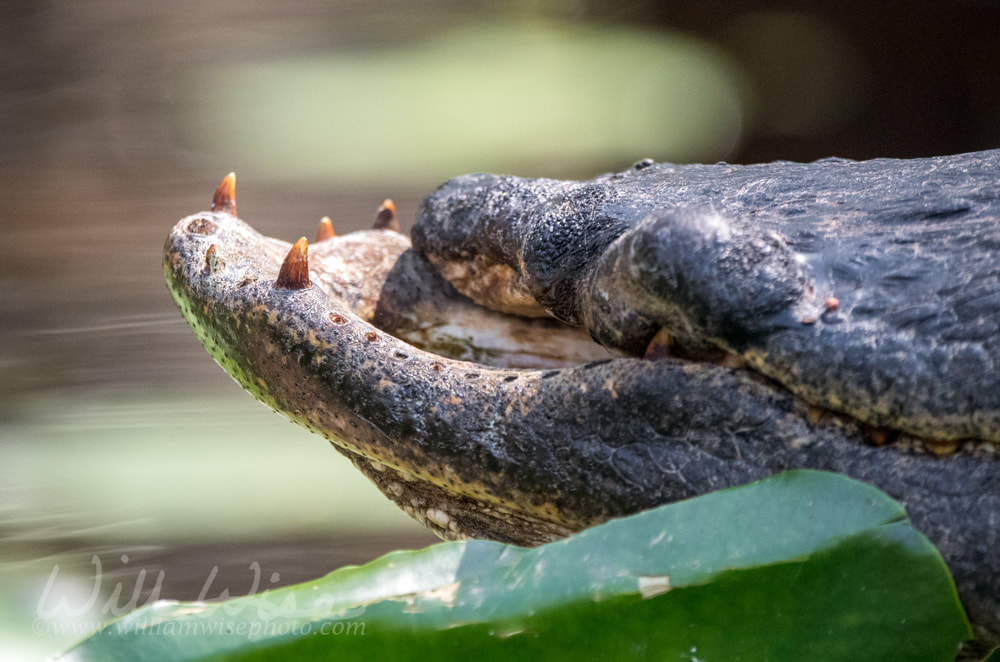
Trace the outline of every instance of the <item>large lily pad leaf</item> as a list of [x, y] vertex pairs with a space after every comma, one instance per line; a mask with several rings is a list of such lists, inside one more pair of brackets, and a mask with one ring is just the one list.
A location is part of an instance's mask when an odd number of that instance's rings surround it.
[[415, 552], [395, 552], [361, 567], [342, 568], [317, 581], [220, 603], [157, 603], [131, 613], [78, 645], [64, 657], [68, 660], [315, 660], [420, 659], [476, 652], [477, 657], [537, 656], [546, 659], [800, 660], [951, 660], [971, 633], [946, 566], [928, 540], [911, 526], [900, 505], [873, 487], [839, 475], [796, 470], [752, 484], [669, 505], [592, 528], [570, 538], [533, 549], [482, 541], [445, 543]]

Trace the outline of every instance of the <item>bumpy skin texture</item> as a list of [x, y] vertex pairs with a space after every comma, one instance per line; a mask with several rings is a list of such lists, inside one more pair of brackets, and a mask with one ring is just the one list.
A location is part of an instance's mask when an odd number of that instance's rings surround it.
[[406, 237], [396, 232], [369, 230], [332, 238], [313, 245], [309, 251], [314, 281], [331, 296], [341, 300], [361, 318], [417, 347], [448, 356], [499, 367], [533, 368], [546, 367], [565, 367], [608, 357], [608, 351], [593, 342], [583, 330], [567, 326], [552, 318], [519, 318], [486, 310], [461, 295], [424, 260], [414, 254]]
[[[289, 244], [264, 237], [231, 215], [205, 212], [180, 221], [165, 245], [164, 270], [172, 295], [210, 353], [246, 390], [294, 421], [327, 438], [396, 504], [446, 538], [479, 537], [531, 545], [551, 540], [612, 517], [757, 479], [790, 468], [805, 467], [837, 471], [876, 485], [903, 503], [915, 524], [935, 542], [951, 568], [965, 604], [984, 641], [1000, 641], [1000, 463], [996, 455], [965, 451], [941, 458], [902, 444], [875, 447], [864, 444], [864, 432], [854, 419], [830, 413], [816, 422], [803, 399], [753, 372], [673, 359], [654, 361], [629, 358], [599, 361], [553, 371], [496, 369], [425, 353], [366, 322], [378, 316], [360, 278], [329, 278], [315, 271], [329, 249], [319, 245], [310, 248], [313, 287], [301, 290], [275, 289], [274, 280]], [[818, 281], [815, 271], [787, 258], [787, 248], [772, 238], [757, 239], [748, 225], [727, 236], [750, 237], [750, 256], [758, 245], [774, 252], [768, 270], [799, 264], [798, 271], [780, 271], [777, 297], [765, 298], [760, 316], [786, 320], [800, 301], [794, 296]], [[473, 195], [462, 178], [429, 198], [421, 222], [451, 204], [459, 217], [484, 195], [519, 199], [511, 192], [527, 186], [539, 205], [543, 193], [588, 186], [570, 182], [537, 183], [477, 176], [479, 182], [500, 182]], [[406, 278], [395, 282], [379, 267], [384, 290], [424, 292], [436, 279], [405, 249], [397, 259], [372, 259]], [[541, 304], [572, 320], [573, 309], [555, 305], [616, 274], [595, 267], [593, 281], [577, 278], [561, 283], [551, 268], [551, 281], [561, 294]], [[518, 289], [532, 285], [519, 261], [508, 257], [517, 267], [492, 270], [497, 280], [510, 284], [505, 301], [525, 302]], [[777, 331], [814, 338], [845, 323]], [[678, 236], [698, 234], [697, 216], [684, 216]], [[517, 235], [501, 224], [477, 239]], [[600, 236], [628, 240], [627, 222]], [[743, 346], [721, 333], [705, 336], [738, 350]], [[848, 292], [836, 293], [849, 303], [844, 317], [860, 315]], [[721, 324], [706, 313], [691, 329]], [[767, 329], [767, 324], [737, 314], [732, 318]], [[771, 165], [776, 178], [785, 167], [797, 169], [809, 166]], [[587, 258], [569, 260], [588, 272]], [[378, 233], [396, 248], [399, 238]], [[647, 222], [656, 237], [660, 231], [656, 220]], [[636, 244], [621, 254], [643, 254]], [[600, 242], [570, 241], [569, 248]], [[712, 212], [709, 223], [730, 216]], [[428, 235], [417, 233], [426, 252]], [[941, 241], [950, 241], [963, 232], [954, 231]], [[625, 195], [616, 208], [629, 209]], [[691, 166], [698, 178], [706, 167]]]
[[[698, 357], [717, 349], [739, 353], [750, 365], [812, 403], [848, 414], [868, 423], [935, 439], [1000, 439], [1000, 151], [924, 159], [857, 162], [830, 159], [811, 164], [780, 163], [755, 166], [640, 164], [627, 171], [580, 183], [471, 174], [448, 182], [427, 199], [413, 232], [414, 250], [449, 273], [507, 269], [523, 300], [530, 299], [559, 319], [586, 327], [599, 342], [637, 356], [661, 326], [669, 330], [682, 354]], [[504, 307], [451, 279], [458, 289], [488, 307]], [[839, 300], [839, 310], [826, 313], [823, 302], [832, 295]]]

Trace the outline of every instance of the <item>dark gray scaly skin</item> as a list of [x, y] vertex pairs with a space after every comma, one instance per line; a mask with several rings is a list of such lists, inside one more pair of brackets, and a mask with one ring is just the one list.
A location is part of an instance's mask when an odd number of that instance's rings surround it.
[[[479, 537], [533, 546], [616, 516], [757, 479], [789, 468], [806, 467], [840, 472], [876, 485], [903, 503], [915, 524], [935, 542], [951, 568], [966, 607], [983, 641], [1000, 641], [1000, 466], [995, 454], [965, 450], [943, 458], [921, 451], [915, 442], [876, 447], [864, 444], [864, 430], [854, 419], [830, 413], [817, 421], [802, 398], [749, 371], [681, 360], [616, 359], [548, 371], [496, 369], [426, 353], [383, 332], [354, 313], [365, 307], [349, 291], [328, 292], [318, 283], [301, 291], [273, 287], [287, 245], [264, 237], [231, 215], [205, 212], [180, 221], [165, 245], [164, 269], [172, 295], [210, 353], [247, 391], [296, 422], [324, 436], [399, 506], [446, 538]], [[423, 218], [441, 210], [450, 186], [467, 192], [450, 200], [461, 216], [463, 201], [475, 199], [461, 179], [428, 199]], [[512, 300], [518, 301], [518, 277], [494, 269], [494, 281], [511, 283]], [[552, 191], [581, 185], [552, 182]], [[559, 296], [576, 296], [571, 287]]]
[[[848, 414], [870, 424], [933, 439], [974, 439], [1000, 441], [1000, 150], [928, 159], [855, 162], [832, 158], [812, 164], [780, 163], [755, 166], [640, 164], [629, 170], [580, 183], [479, 174], [450, 180], [427, 199], [413, 231], [414, 250], [433, 261], [459, 290], [486, 306], [504, 310], [504, 302], [463, 284], [469, 273], [505, 273], [521, 306], [534, 305], [571, 324], [584, 325], [600, 343], [639, 356], [661, 326], [671, 333], [681, 354], [698, 358], [721, 350], [740, 354], [749, 365], [814, 404]], [[824, 302], [830, 295], [839, 299], [839, 311], [825, 313]]]

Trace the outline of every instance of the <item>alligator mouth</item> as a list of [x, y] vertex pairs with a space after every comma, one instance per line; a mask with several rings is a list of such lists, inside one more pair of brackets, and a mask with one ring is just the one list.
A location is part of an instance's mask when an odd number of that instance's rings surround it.
[[[617, 358], [590, 338], [595, 334], [551, 318], [515, 316], [480, 306], [458, 291], [392, 227], [398, 225], [389, 199], [379, 209], [375, 229], [336, 237], [329, 219], [324, 218], [311, 249], [305, 237], [292, 244], [262, 236], [236, 217], [234, 177], [231, 173], [215, 193], [212, 212], [187, 217], [176, 225], [165, 246], [164, 268], [170, 290], [186, 319], [217, 362], [254, 396], [301, 425], [326, 437], [401, 508], [446, 538], [485, 537], [528, 544], [546, 542], [611, 517], [704, 491], [683, 473], [690, 459], [676, 449], [687, 447], [720, 463], [751, 456], [748, 443], [767, 449], [766, 437], [792, 457], [775, 460], [781, 465], [843, 469], [844, 461], [835, 457], [796, 459], [796, 452], [834, 440], [838, 455], [857, 445], [935, 457], [991, 451], [992, 441], [933, 440], [870, 424], [805, 402], [773, 379], [749, 368], [741, 355], [714, 346], [682, 346], [663, 328], [654, 331], [640, 358]], [[507, 267], [503, 302], [526, 299]], [[489, 288], [476, 287], [478, 297], [491, 296]], [[650, 437], [639, 449], [636, 438]]]
[[[579, 291], [607, 303], [596, 310], [573, 309], [531, 293], [539, 309], [585, 325], [585, 331], [550, 318], [510, 315], [475, 304], [466, 296], [494, 298], [494, 307], [528, 313], [531, 285], [518, 270], [491, 258], [477, 262], [428, 243], [427, 226], [415, 233], [417, 250], [396, 230], [391, 200], [379, 208], [377, 229], [337, 236], [325, 219], [312, 246], [303, 238], [292, 244], [262, 236], [236, 217], [233, 174], [217, 190], [211, 211], [187, 217], [176, 225], [165, 244], [164, 269], [169, 289], [186, 319], [214, 359], [257, 399], [329, 441], [403, 510], [445, 538], [485, 538], [533, 546], [608, 519], [802, 466], [837, 471], [874, 484], [905, 503], [913, 520], [935, 541], [948, 561], [974, 573], [990, 572], [997, 558], [981, 551], [1000, 545], [991, 519], [1000, 508], [1000, 477], [993, 439], [936, 439], [880, 426], [808, 401], [767, 372], [758, 370], [746, 318], [741, 333], [715, 335], [712, 346], [691, 339], [713, 319], [666, 310], [682, 333], [669, 333], [642, 315], [628, 317], [630, 302], [600, 296], [622, 272], [609, 268], [568, 292], [555, 278], [548, 288], [574, 297]], [[799, 302], [781, 309], [788, 292], [761, 296], [754, 314], [790, 336], [818, 327]], [[762, 244], [774, 258], [770, 266], [797, 268], [770, 238]], [[809, 292], [810, 284], [797, 276], [785, 281], [790, 292]], [[442, 277], [433, 262], [454, 274], [465, 295]], [[825, 297], [819, 315], [835, 314], [839, 303]], [[643, 255], [641, 245], [616, 249], [633, 259]], [[610, 354], [592, 336], [613, 347]]]
[[[754, 370], [754, 352], [737, 353], [740, 333], [703, 342], [692, 333], [692, 323], [675, 309], [659, 315], [675, 322], [673, 329], [649, 321], [649, 315], [631, 313], [624, 321], [599, 318], [621, 314], [621, 301], [597, 311], [562, 309], [562, 314], [586, 329], [553, 319], [553, 307], [540, 304], [523, 275], [486, 252], [456, 254], [453, 247], [434, 245], [423, 226], [415, 228], [421, 256], [400, 233], [393, 203], [387, 199], [377, 211], [374, 229], [337, 237], [329, 217], [321, 220], [311, 256], [305, 236], [292, 244], [260, 235], [236, 217], [235, 175], [231, 172], [214, 192], [212, 213], [191, 216], [177, 224], [165, 247], [164, 269], [174, 298], [204, 344], [223, 367], [233, 374], [246, 345], [219, 334], [207, 312], [214, 307], [237, 309], [248, 284], [267, 281], [275, 291], [291, 293], [316, 287], [331, 301], [375, 328], [365, 334], [370, 345], [386, 332], [414, 350], [422, 350], [446, 360], [466, 361], [489, 368], [543, 370], [542, 379], [573, 366], [591, 367], [623, 356], [638, 355], [644, 361], [668, 361], [672, 372], [721, 371], [736, 375], [795, 404], [787, 407], [814, 428], [822, 428], [874, 447], [891, 445], [898, 450], [944, 457], [961, 452], [996, 454], [994, 439], [936, 438], [886, 426], [806, 400], [765, 371]], [[827, 296], [818, 315], [799, 302], [789, 308], [797, 319], [791, 320], [774, 298], [789, 301], [804, 293], [814, 300], [816, 290], [799, 271], [797, 261], [778, 251], [778, 262], [794, 271], [777, 294], [750, 293], [760, 302], [750, 319], [770, 318], [773, 326], [813, 326], [821, 315], [836, 315], [840, 302]], [[607, 275], [598, 268], [588, 287], [607, 301], [606, 289], [624, 284], [618, 274]], [[634, 261], [643, 250], [617, 239], [604, 262], [619, 266], [621, 253]], [[234, 375], [248, 390], [267, 402], [263, 378]], [[368, 474], [378, 473], [366, 463], [371, 459], [363, 453], [353, 460]], [[635, 309], [651, 306], [640, 297], [623, 302]], [[485, 380], [476, 384], [487, 399], [491, 381]], [[257, 308], [276, 314], [270, 304], [257, 303]], [[346, 320], [342, 313], [330, 313], [331, 321]], [[781, 243], [772, 236], [767, 254]], [[431, 361], [432, 370], [440, 371], [445, 363]], [[649, 289], [632, 283], [625, 290]], [[517, 376], [503, 375], [507, 384]]]
[[[282, 265], [274, 286], [291, 291], [311, 286], [310, 268], [318, 285], [329, 297], [342, 302], [363, 320], [413, 346], [449, 358], [505, 368], [560, 369], [618, 355], [717, 366], [744, 373], [781, 392], [791, 393], [804, 403], [810, 424], [854, 425], [866, 443], [877, 446], [893, 444], [905, 449], [945, 456], [962, 450], [995, 453], [1000, 429], [977, 437], [966, 424], [941, 427], [939, 415], [930, 423], [893, 425], [896, 414], [853, 408], [841, 392], [814, 398], [816, 390], [769, 365], [767, 343], [752, 343], [753, 336], [790, 334], [828, 322], [838, 324], [840, 301], [830, 294], [817, 303], [817, 285], [802, 271], [801, 260], [775, 233], [733, 240], [734, 231], [718, 217], [651, 218], [627, 233], [615, 227], [594, 266], [568, 288], [550, 276], [542, 286], [525, 274], [524, 256], [512, 268], [506, 247], [488, 246], [490, 239], [476, 236], [476, 223], [465, 224], [460, 235], [430, 209], [414, 230], [417, 250], [399, 233], [393, 202], [387, 199], [377, 211], [374, 230], [336, 237], [329, 217], [321, 220], [310, 264], [305, 236], [293, 245], [257, 235], [240, 238], [238, 251], [266, 254], [272, 268]], [[213, 197], [213, 210], [236, 218], [234, 173], [225, 178]], [[219, 228], [200, 216], [184, 224], [186, 235], [209, 236]], [[683, 290], [728, 292], [703, 296], [715, 300], [685, 311]], [[681, 292], [680, 301], [667, 301], [655, 290], [658, 280]], [[731, 262], [751, 262], [729, 288]], [[571, 306], [545, 298], [555, 290], [577, 303]], [[205, 258], [216, 272], [217, 248], [211, 243]], [[707, 252], [724, 255], [713, 268], [704, 267]], [[679, 260], [674, 273], [664, 273], [663, 264]], [[696, 309], [708, 305], [710, 314]]]

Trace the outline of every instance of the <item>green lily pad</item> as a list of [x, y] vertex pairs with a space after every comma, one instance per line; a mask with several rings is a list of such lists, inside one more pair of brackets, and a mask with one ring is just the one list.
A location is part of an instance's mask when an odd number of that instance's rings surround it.
[[463, 654], [475, 649], [477, 657], [530, 656], [546, 659], [807, 660], [951, 660], [971, 633], [946, 566], [930, 542], [910, 525], [901, 506], [875, 488], [839, 475], [812, 471], [793, 471], [745, 486], [665, 506], [589, 529], [565, 540], [531, 549], [483, 541], [444, 543], [418, 551], [393, 553], [360, 567], [343, 568], [313, 582], [220, 603], [156, 603], [125, 616], [70, 650], [64, 660], [317, 660], [420, 659]]

